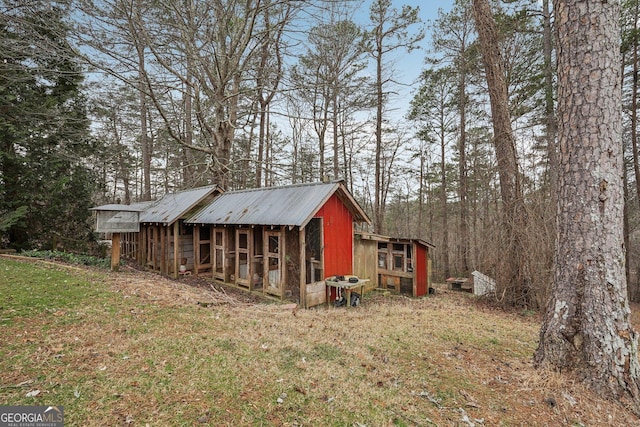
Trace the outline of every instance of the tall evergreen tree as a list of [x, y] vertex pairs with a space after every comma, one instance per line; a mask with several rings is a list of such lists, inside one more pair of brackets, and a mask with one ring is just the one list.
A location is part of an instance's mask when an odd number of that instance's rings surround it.
[[449, 147], [456, 126], [454, 110], [455, 85], [454, 80], [456, 76], [452, 73], [450, 68], [442, 68], [435, 70], [425, 70], [422, 74], [422, 83], [418, 92], [412, 100], [409, 118], [415, 120], [419, 125], [418, 137], [424, 141], [439, 145], [440, 181], [440, 188], [441, 230], [442, 236], [438, 245], [442, 258], [442, 268], [444, 277], [448, 278], [451, 274], [449, 253], [448, 194], [449, 190], [447, 176], [447, 157], [451, 155]]
[[67, 31], [64, 21], [67, 11], [65, 2], [4, 0], [0, 5], [0, 49], [4, 60], [0, 64], [0, 178], [2, 183], [0, 194], [0, 227], [3, 244], [17, 249], [50, 244], [90, 234], [89, 211], [93, 179], [91, 173], [81, 160], [90, 152], [89, 129], [81, 87], [83, 76], [66, 37]]
[[369, 12], [372, 30], [368, 33], [371, 39], [370, 53], [375, 63], [376, 72], [374, 87], [376, 102], [375, 136], [376, 140], [375, 159], [375, 188], [373, 212], [374, 230], [379, 233], [384, 232], [384, 214], [386, 201], [385, 196], [387, 184], [384, 180], [383, 129], [385, 104], [389, 101], [389, 88], [392, 78], [393, 72], [388, 62], [388, 56], [394, 52], [405, 50], [409, 52], [417, 48], [419, 42], [425, 37], [422, 28], [413, 33], [408, 30], [415, 24], [419, 24], [420, 20], [418, 15], [419, 9], [406, 5], [400, 10], [393, 7], [390, 0], [376, 0], [371, 4]]

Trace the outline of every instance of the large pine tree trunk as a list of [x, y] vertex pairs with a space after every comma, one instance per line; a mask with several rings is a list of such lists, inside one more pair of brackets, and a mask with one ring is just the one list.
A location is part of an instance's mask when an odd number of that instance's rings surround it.
[[535, 356], [536, 366], [563, 371], [574, 371], [603, 396], [615, 398], [630, 397], [637, 408], [639, 403], [637, 336], [630, 323], [630, 311], [627, 300], [624, 263], [623, 224], [623, 163], [621, 133], [621, 106], [619, 28], [619, 3], [615, 1], [587, 0], [565, 0], [554, 2], [558, 40], [558, 102], [559, 168], [558, 227], [553, 288], [540, 336], [540, 343]]

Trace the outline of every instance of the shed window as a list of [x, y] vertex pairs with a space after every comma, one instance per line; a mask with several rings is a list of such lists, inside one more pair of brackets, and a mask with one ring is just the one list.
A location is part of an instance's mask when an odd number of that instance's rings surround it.
[[204, 225], [200, 227], [199, 237], [201, 241], [208, 241], [210, 240], [211, 232], [211, 228], [208, 226]]
[[388, 247], [387, 243], [379, 242], [378, 245], [378, 267], [380, 268], [387, 269], [388, 267], [388, 263], [387, 259], [388, 253]]
[[385, 253], [379, 253], [378, 256], [378, 266], [381, 268], [386, 268], [387, 262], [387, 254]]
[[268, 243], [268, 252], [273, 253], [278, 253], [279, 251], [279, 237], [277, 236], [269, 236]]
[[248, 232], [239, 232], [238, 235], [238, 247], [244, 249], [248, 249]]
[[404, 257], [401, 255], [394, 255], [394, 269], [397, 270], [401, 270], [401, 272], [404, 268]]
[[244, 280], [248, 280], [249, 270], [248, 265], [249, 267], [249, 264], [248, 253], [244, 252], [242, 252], [238, 254], [239, 258], [239, 268], [238, 275], [240, 279]]

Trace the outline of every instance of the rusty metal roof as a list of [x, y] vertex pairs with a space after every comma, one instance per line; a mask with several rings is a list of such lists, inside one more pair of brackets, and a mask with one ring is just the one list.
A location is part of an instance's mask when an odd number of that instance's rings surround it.
[[355, 235], [359, 236], [360, 239], [367, 240], [382, 242], [389, 242], [410, 243], [414, 242], [429, 248], [434, 248], [435, 250], [435, 245], [423, 239], [413, 238], [401, 238], [386, 236], [369, 232], [363, 231], [356, 231]]
[[175, 193], [167, 194], [143, 211], [140, 215], [140, 223], [161, 223], [165, 225], [169, 225], [192, 212], [189, 212], [220, 189], [215, 185], [201, 187], [193, 189], [180, 191]]
[[303, 184], [243, 190], [223, 193], [207, 206], [185, 221], [186, 223], [225, 225], [266, 225], [303, 226], [307, 224], [316, 213], [336, 191], [342, 201], [352, 212], [355, 221], [371, 223], [369, 219], [341, 181], [326, 183]]
[[145, 210], [149, 206], [154, 202], [136, 202], [128, 205], [124, 204], [108, 204], [88, 209], [94, 211], [110, 211], [133, 212], [141, 212]]

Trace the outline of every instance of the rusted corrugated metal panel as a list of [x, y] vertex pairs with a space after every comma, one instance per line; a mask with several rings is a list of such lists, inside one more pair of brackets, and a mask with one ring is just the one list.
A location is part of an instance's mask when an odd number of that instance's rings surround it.
[[154, 202], [139, 202], [137, 203], [133, 203], [128, 205], [124, 204], [108, 204], [88, 209], [95, 211], [110, 211], [133, 212], [141, 212], [148, 208]]
[[180, 218], [186, 215], [195, 207], [209, 196], [219, 189], [214, 185], [167, 194], [140, 214], [140, 223], [158, 223], [166, 225], [171, 224]]
[[202, 224], [231, 225], [247, 225], [304, 226], [332, 195], [338, 191], [342, 193], [343, 198], [352, 201], [350, 208], [357, 213], [357, 221], [369, 221], [355, 201], [343, 188], [340, 182], [305, 184], [245, 190], [224, 193], [207, 206], [186, 221], [187, 223]]
[[397, 238], [393, 237], [395, 238], [388, 238], [388, 241], [392, 242], [405, 243], [413, 242], [419, 245], [421, 245], [427, 248], [434, 249], [435, 249], [435, 245], [427, 241], [422, 239], [404, 238]]

